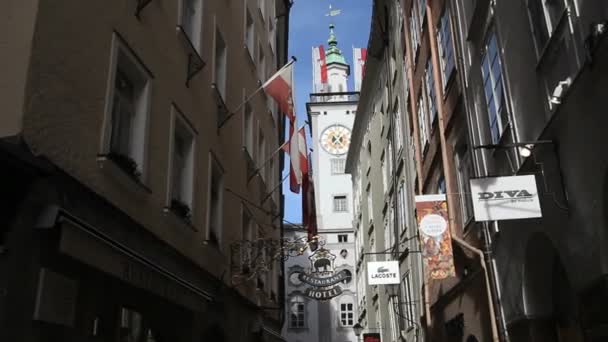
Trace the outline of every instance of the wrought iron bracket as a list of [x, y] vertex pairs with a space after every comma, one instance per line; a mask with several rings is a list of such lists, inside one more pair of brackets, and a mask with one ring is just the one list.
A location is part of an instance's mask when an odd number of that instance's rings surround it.
[[137, 5], [135, 13], [135, 17], [139, 20], [141, 20], [140, 15], [141, 11], [149, 4], [153, 1], [151, 0], [137, 0]]

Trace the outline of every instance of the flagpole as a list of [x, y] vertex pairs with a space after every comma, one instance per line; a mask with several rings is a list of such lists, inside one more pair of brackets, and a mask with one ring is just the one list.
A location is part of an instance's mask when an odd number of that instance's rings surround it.
[[[290, 142], [291, 138], [290, 136], [290, 140], [285, 141], [285, 142], [272, 153], [269, 158], [268, 158], [257, 167], [254, 171], [252, 175], [248, 177], [248, 182], [263, 169], [266, 164], [275, 157], [275, 155], [279, 152]], [[303, 127], [298, 128], [297, 132], [305, 126], [301, 126]], [[298, 134], [300, 133], [295, 133]]]
[[266, 201], [267, 199], [271, 197], [272, 194], [282, 186], [284, 181], [290, 176], [288, 171], [286, 176], [281, 180], [277, 186], [270, 191], [262, 200], [261, 204], [263, 205]]
[[271, 81], [275, 79], [282, 70], [288, 67], [292, 64], [298, 60], [292, 56], [292, 59], [285, 65], [275, 72], [275, 75], [269, 79], [252, 93], [241, 103], [222, 120], [218, 125], [218, 131], [235, 115], [236, 115], [243, 106], [247, 103], [258, 93]]

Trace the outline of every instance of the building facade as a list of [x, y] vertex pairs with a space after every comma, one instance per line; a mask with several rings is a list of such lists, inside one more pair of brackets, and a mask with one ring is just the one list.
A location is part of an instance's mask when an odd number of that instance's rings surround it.
[[[414, 212], [414, 191], [416, 179], [414, 138], [408, 133], [412, 131], [408, 105], [409, 73], [403, 27], [402, 7], [399, 2], [373, 1], [372, 23], [360, 99], [354, 125], [352, 142], [347, 161], [347, 172], [352, 175], [352, 179], [357, 257], [356, 274], [359, 301], [358, 318], [363, 333], [380, 333], [383, 341], [423, 341], [425, 337], [421, 322], [425, 309], [422, 295], [425, 284], [417, 240], [418, 232]], [[368, 261], [399, 261], [399, 285], [368, 285]]]
[[0, 340], [38, 341], [79, 340], [135, 341], [235, 341], [280, 340], [282, 284], [280, 262], [267, 260], [265, 269], [247, 258], [242, 242], [263, 239], [278, 240], [281, 236], [282, 195], [273, 191], [279, 183], [282, 160], [276, 157], [260, 168], [283, 139], [283, 118], [272, 101], [260, 94], [240, 108], [240, 104], [286, 61], [290, 1], [213, 1], [209, 0], [137, 1], [106, 3], [49, 2], [29, 0], [3, 2], [0, 6], [2, 52], [0, 68], [6, 76], [0, 83], [0, 155], [3, 187], [6, 193], [0, 226]]
[[[417, 195], [445, 193], [447, 200], [456, 276], [440, 280], [425, 280], [423, 322], [429, 341], [600, 341], [606, 339], [604, 304], [606, 293], [605, 221], [606, 163], [600, 148], [605, 118], [601, 114], [601, 90], [605, 89], [608, 5], [601, 1], [560, 0], [556, 1], [413, 1], [401, 1], [407, 82], [403, 95], [407, 102], [409, 130], [405, 132], [413, 143], [415, 170], [412, 192]], [[477, 177], [535, 175], [543, 218], [477, 222], [473, 210], [470, 180]], [[360, 107], [367, 96], [364, 79]], [[380, 200], [372, 197], [370, 206], [383, 205]], [[388, 45], [399, 39], [388, 36]], [[372, 64], [368, 56], [368, 76]]]
[[[321, 342], [340, 341], [357, 341], [352, 326], [356, 323], [357, 308], [357, 295], [354, 274], [355, 251], [354, 246], [352, 195], [350, 176], [345, 173], [346, 154], [350, 145], [350, 135], [357, 105], [358, 93], [348, 91], [348, 78], [350, 74], [350, 67], [339, 48], [333, 25], [331, 25], [328, 46], [323, 55], [326, 76], [313, 77], [313, 89], [322, 89], [326, 91], [311, 94], [307, 107], [312, 142], [311, 167], [315, 188], [315, 198], [318, 232], [321, 242], [318, 249], [288, 260], [285, 265], [286, 283], [287, 324], [285, 328], [285, 338], [291, 342], [317, 341]], [[320, 279], [326, 279], [342, 273], [345, 278], [336, 284], [318, 287], [312, 286], [297, 276], [301, 273]], [[306, 232], [292, 227], [285, 232], [286, 237], [299, 238], [306, 238]], [[313, 48], [313, 63], [317, 62], [316, 58], [319, 48]], [[329, 291], [327, 299], [316, 297], [322, 295], [323, 291]]]

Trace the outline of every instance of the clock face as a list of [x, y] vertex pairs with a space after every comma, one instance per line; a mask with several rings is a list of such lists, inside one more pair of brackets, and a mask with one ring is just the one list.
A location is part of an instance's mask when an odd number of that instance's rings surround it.
[[339, 125], [333, 125], [325, 129], [322, 134], [320, 139], [320, 143], [324, 150], [331, 154], [338, 155], [345, 154], [348, 150], [349, 145], [351, 137], [351, 133], [349, 129], [343, 126]]

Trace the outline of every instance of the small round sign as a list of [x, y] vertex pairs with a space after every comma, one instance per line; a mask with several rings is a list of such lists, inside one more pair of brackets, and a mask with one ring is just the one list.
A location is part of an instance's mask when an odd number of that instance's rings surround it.
[[434, 214], [430, 214], [423, 217], [420, 223], [420, 228], [425, 235], [433, 237], [437, 237], [442, 235], [446, 231], [447, 227], [447, 221], [440, 215]]

